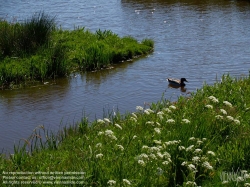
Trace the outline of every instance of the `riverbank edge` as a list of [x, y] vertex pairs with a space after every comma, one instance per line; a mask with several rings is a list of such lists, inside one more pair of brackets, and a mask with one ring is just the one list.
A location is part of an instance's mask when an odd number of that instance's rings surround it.
[[[154, 186], [164, 185], [171, 186], [194, 186], [198, 185], [207, 186], [236, 186], [247, 186], [250, 182], [249, 174], [250, 170], [250, 144], [249, 140], [250, 130], [250, 86], [250, 77], [238, 79], [225, 75], [220, 82], [216, 82], [213, 86], [205, 85], [189, 97], [180, 97], [177, 102], [172, 103], [164, 98], [156, 103], [151, 103], [150, 108], [140, 106], [136, 106], [136, 112], [123, 115], [111, 112], [102, 119], [98, 119], [93, 122], [89, 122], [86, 116], [81, 121], [76, 123], [72, 126], [66, 127], [57, 134], [47, 132], [41, 125], [34, 130], [34, 134], [28, 139], [23, 141], [24, 145], [19, 147], [15, 146], [15, 152], [8, 160], [1, 155], [0, 160], [0, 173], [17, 171], [30, 172], [45, 171], [71, 171], [84, 172], [84, 185], [108, 186], [112, 184], [138, 186], [145, 186], [149, 183]], [[43, 143], [41, 132], [47, 137]]]

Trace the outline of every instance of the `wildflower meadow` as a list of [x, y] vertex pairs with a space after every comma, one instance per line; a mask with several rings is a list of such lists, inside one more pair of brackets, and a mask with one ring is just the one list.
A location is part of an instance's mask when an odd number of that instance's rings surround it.
[[[104, 118], [89, 122], [86, 116], [81, 121], [63, 130], [57, 134], [49, 133], [44, 129], [36, 130], [32, 136], [24, 142], [23, 146], [15, 147], [15, 153], [10, 158], [0, 157], [0, 172], [21, 171], [47, 171], [70, 171], [85, 172], [81, 185], [72, 182], [69, 186], [139, 186], [143, 187], [182, 186], [250, 186], [250, 145], [249, 141], [250, 131], [250, 77], [238, 79], [224, 75], [221, 80], [212, 85], [205, 85], [190, 96], [186, 97], [181, 97], [175, 102], [171, 102], [163, 98], [158, 103], [152, 103], [150, 107], [136, 106], [133, 113], [120, 114], [119, 112], [107, 114]], [[53, 182], [58, 181], [63, 181], [63, 179], [53, 179]], [[42, 131], [47, 135], [43, 140]]]

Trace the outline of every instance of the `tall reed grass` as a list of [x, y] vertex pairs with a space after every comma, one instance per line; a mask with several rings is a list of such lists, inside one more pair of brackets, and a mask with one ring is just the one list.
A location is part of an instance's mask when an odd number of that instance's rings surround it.
[[[70, 171], [85, 172], [83, 181], [85, 186], [195, 186], [203, 186], [207, 187], [222, 186], [249, 186], [250, 180], [250, 144], [249, 140], [250, 130], [250, 104], [250, 77], [242, 79], [235, 79], [229, 76], [223, 76], [221, 81], [211, 86], [205, 84], [202, 89], [198, 90], [189, 97], [180, 97], [177, 102], [172, 103], [163, 98], [159, 102], [151, 104], [150, 108], [143, 106], [137, 106], [135, 112], [122, 115], [118, 112], [109, 114], [90, 123], [86, 116], [79, 122], [57, 134], [49, 134], [43, 129], [45, 136], [43, 141], [37, 130], [30, 140], [25, 141], [24, 146], [17, 149], [11, 159], [0, 158], [0, 172], [7, 171]], [[71, 186], [79, 186], [72, 183]], [[28, 153], [23, 151], [28, 149]]]

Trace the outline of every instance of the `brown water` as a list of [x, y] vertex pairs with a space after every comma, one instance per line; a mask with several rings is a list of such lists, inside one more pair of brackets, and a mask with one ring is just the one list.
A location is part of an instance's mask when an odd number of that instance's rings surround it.
[[[43, 125], [48, 129], [57, 130], [61, 127], [80, 120], [84, 113], [91, 119], [103, 117], [103, 111], [111, 111], [118, 108], [121, 113], [128, 111], [134, 111], [137, 105], [144, 106], [144, 104], [158, 101], [164, 92], [164, 98], [175, 100], [180, 96], [192, 92], [201, 87], [204, 81], [211, 85], [224, 74], [229, 73], [233, 76], [247, 75], [250, 68], [250, 3], [246, 1], [201, 1], [170, 1], [166, 2], [162, 0], [131, 0], [81, 1], [77, 0], [67, 1], [52, 0], [48, 1], [34, 0], [25, 0], [3, 1], [0, 8], [0, 17], [12, 21], [20, 21], [43, 9], [50, 14], [57, 16], [58, 25], [65, 29], [74, 29], [74, 26], [84, 26], [92, 31], [99, 29], [105, 30], [111, 30], [121, 36], [130, 35], [140, 40], [146, 37], [151, 38], [155, 41], [155, 51], [146, 57], [132, 62], [128, 62], [115, 66], [114, 69], [73, 75], [68, 78], [59, 79], [47, 85], [40, 85], [35, 87], [15, 90], [0, 90], [0, 148], [9, 151], [13, 151], [13, 144], [18, 142], [20, 138], [27, 138], [38, 125]], [[179, 89], [169, 88], [166, 77], [187, 78], [189, 82], [186, 87], [186, 93]]]

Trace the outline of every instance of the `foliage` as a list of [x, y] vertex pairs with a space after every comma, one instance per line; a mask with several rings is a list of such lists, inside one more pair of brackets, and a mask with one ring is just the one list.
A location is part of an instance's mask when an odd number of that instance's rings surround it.
[[0, 158], [0, 171], [16, 171], [17, 167], [22, 171], [42, 171], [46, 172], [61, 171], [71, 171], [84, 172], [84, 178], [80, 181], [86, 186], [215, 186], [248, 186], [250, 181], [250, 146], [249, 142], [250, 128], [249, 102], [250, 98], [250, 78], [236, 79], [229, 76], [223, 76], [221, 82], [217, 82], [213, 86], [205, 85], [189, 98], [180, 97], [177, 102], [171, 103], [167, 100], [163, 99], [156, 103], [152, 103], [150, 108], [136, 106], [136, 112], [122, 115], [118, 112], [109, 114], [105, 117], [91, 122], [85, 117], [78, 123], [58, 133], [58, 135], [45, 133], [45, 141], [38, 130], [22, 145], [27, 149], [27, 153], [23, 153], [24, 147], [15, 152], [13, 159]]

